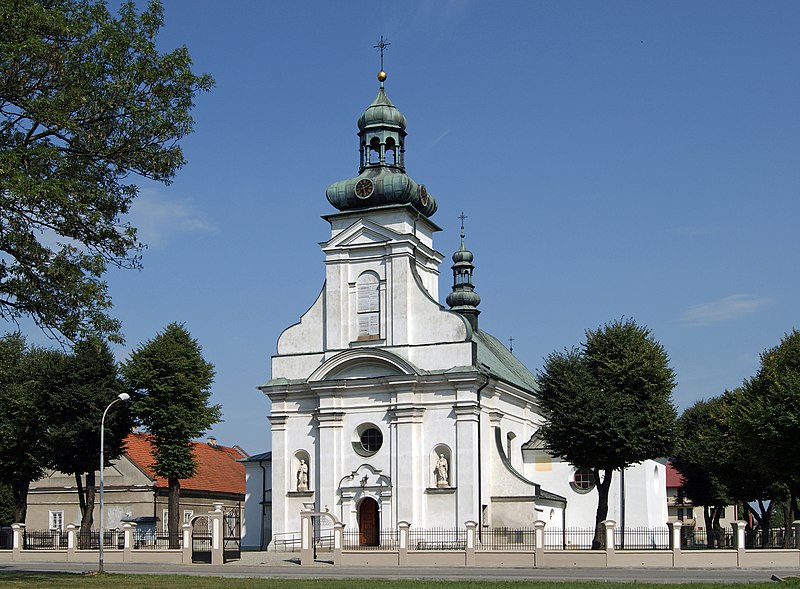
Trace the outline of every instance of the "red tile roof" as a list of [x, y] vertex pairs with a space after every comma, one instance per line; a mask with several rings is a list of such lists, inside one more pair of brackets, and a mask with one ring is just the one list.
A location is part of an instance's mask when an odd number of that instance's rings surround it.
[[672, 466], [671, 462], [666, 462], [666, 488], [676, 487], [674, 488], [682, 487], [684, 484], [683, 475], [677, 470]]
[[[191, 442], [198, 465], [197, 473], [190, 479], [180, 479], [181, 489], [227, 493], [245, 494], [245, 472], [244, 465], [236, 461], [248, 456], [240, 449], [218, 445], [213, 447], [206, 443]], [[157, 487], [168, 488], [168, 479], [156, 475], [153, 471], [154, 460], [152, 454], [153, 448], [149, 434], [131, 433], [125, 438], [125, 453], [128, 458], [154, 480]]]

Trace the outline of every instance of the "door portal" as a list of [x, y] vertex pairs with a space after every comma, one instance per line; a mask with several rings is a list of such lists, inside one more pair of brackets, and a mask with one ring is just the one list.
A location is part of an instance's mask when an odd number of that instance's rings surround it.
[[380, 527], [379, 508], [378, 503], [373, 499], [368, 497], [363, 499], [359, 505], [358, 512], [359, 536], [359, 543], [363, 546], [379, 546], [379, 533]]

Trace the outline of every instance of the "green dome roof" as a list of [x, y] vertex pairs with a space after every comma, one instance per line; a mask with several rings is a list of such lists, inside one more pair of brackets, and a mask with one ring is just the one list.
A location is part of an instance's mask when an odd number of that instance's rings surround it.
[[373, 101], [361, 115], [358, 120], [358, 125], [359, 131], [363, 131], [365, 128], [373, 126], [392, 126], [399, 127], [404, 130], [406, 127], [406, 118], [392, 103], [389, 99], [382, 84], [377, 95]]

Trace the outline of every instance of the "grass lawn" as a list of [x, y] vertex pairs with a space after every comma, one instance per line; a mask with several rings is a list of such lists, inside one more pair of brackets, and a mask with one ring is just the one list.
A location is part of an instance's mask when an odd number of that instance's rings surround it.
[[750, 583], [745, 586], [741, 584], [707, 583], [672, 585], [661, 583], [603, 583], [581, 582], [503, 582], [420, 580], [383, 580], [365, 579], [343, 580], [267, 579], [253, 579], [168, 575], [83, 574], [45, 573], [0, 573], [0, 587], [4, 588], [46, 589], [98, 588], [119, 589], [286, 589], [338, 589], [342, 587], [349, 589], [522, 589], [528, 587], [540, 589], [631, 589], [632, 584], [638, 589], [667, 589], [674, 586], [683, 589], [718, 589], [731, 587], [751, 589], [800, 589], [800, 580], [794, 579], [781, 583]]

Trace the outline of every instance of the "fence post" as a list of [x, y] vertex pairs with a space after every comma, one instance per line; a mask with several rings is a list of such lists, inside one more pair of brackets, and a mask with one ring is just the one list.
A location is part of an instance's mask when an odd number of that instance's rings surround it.
[[314, 563], [313, 552], [313, 525], [312, 527], [313, 522], [310, 510], [305, 510], [300, 512], [301, 520], [301, 565], [310, 565]]
[[127, 522], [122, 525], [123, 533], [123, 562], [132, 562], [132, 551], [134, 542], [133, 538], [134, 534], [134, 530], [137, 524], [133, 522]]
[[745, 549], [745, 532], [746, 522], [742, 521], [735, 521], [731, 523], [734, 534], [734, 547], [737, 552], [737, 567], [743, 566], [744, 553]]
[[333, 563], [335, 565], [341, 564], [343, 541], [343, 532], [345, 525], [341, 522], [335, 521], [333, 528], [334, 532]]
[[466, 531], [465, 562], [466, 566], [475, 566], [476, 531], [477, 522], [471, 520], [466, 522], [465, 521]]
[[78, 528], [77, 524], [71, 523], [67, 525], [67, 561], [71, 561], [75, 559], [76, 544], [76, 531]]
[[223, 503], [213, 503], [214, 511], [209, 512], [208, 516], [211, 527], [212, 538], [211, 539], [211, 565], [220, 565], [224, 563], [223, 544]]
[[615, 530], [616, 522], [612, 520], [605, 520], [600, 523], [604, 526], [605, 532], [605, 542], [606, 562], [606, 566], [613, 566], [615, 557]]
[[184, 523], [182, 526], [182, 564], [191, 564], [192, 562], [193, 543], [192, 534], [192, 523]]
[[399, 534], [398, 557], [398, 565], [405, 566], [408, 560], [408, 540], [410, 524], [404, 520], [398, 523]]
[[680, 566], [681, 558], [681, 535], [682, 521], [668, 521], [667, 524], [669, 531], [669, 547], [672, 552], [673, 558], [673, 567]]
[[12, 524], [13, 535], [12, 556], [12, 560], [16, 560], [20, 558], [22, 549], [24, 548], [24, 532], [27, 525], [23, 523]]
[[541, 520], [537, 520], [533, 523], [534, 529], [534, 567], [540, 567], [544, 566], [543, 560], [544, 552], [544, 530], [547, 522]]

